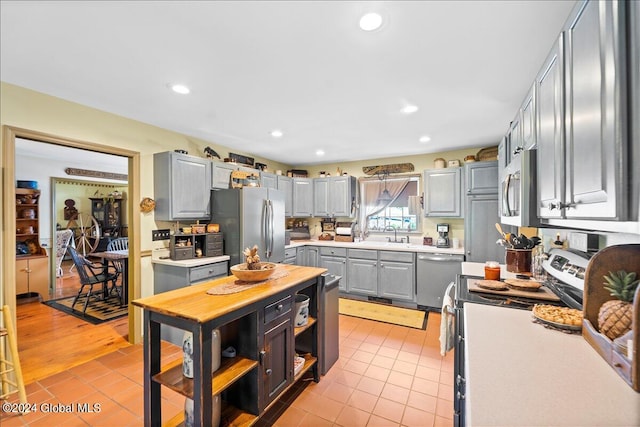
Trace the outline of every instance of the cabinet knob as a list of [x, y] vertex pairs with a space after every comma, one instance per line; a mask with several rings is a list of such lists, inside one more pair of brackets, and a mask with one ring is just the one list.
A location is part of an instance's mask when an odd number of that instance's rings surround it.
[[268, 375], [271, 375], [272, 373], [272, 369], [268, 369], [264, 372]]
[[514, 156], [519, 154], [519, 153], [523, 151], [523, 147], [519, 146], [513, 151], [513, 154]]
[[283, 309], [283, 305], [282, 304], [278, 304], [276, 308], [277, 311], [281, 311]]
[[460, 385], [461, 383], [465, 383], [466, 381], [462, 376], [458, 374], [456, 378], [456, 384]]
[[465, 395], [463, 394], [459, 391], [458, 390], [457, 395], [458, 400], [462, 400], [465, 399]]

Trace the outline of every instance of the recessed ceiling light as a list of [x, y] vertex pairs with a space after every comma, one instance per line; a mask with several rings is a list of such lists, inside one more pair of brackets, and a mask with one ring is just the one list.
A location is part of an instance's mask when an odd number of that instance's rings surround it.
[[419, 140], [420, 143], [426, 143], [430, 141], [431, 141], [431, 139], [430, 137], [425, 135], [425, 136], [420, 137]]
[[373, 31], [379, 28], [382, 24], [382, 16], [377, 13], [367, 13], [360, 18], [359, 24], [361, 29], [365, 31]]
[[324, 156], [325, 152], [323, 150], [319, 149], [320, 150], [317, 150], [315, 154], [317, 155], [315, 156]]
[[283, 136], [283, 132], [282, 131], [278, 129], [275, 129], [271, 131], [271, 136], [275, 138], [279, 138]]
[[403, 114], [412, 114], [418, 111], [418, 106], [409, 104], [400, 109]]
[[170, 87], [173, 91], [179, 94], [188, 94], [190, 93], [190, 89], [186, 86], [181, 84], [174, 84], [170, 85]]

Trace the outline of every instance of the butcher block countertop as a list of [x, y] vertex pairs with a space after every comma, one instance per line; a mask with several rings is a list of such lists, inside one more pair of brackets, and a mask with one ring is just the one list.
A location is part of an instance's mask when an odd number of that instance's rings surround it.
[[572, 335], [548, 329], [531, 321], [532, 315], [530, 311], [468, 303], [464, 305], [466, 399], [466, 418], [468, 426], [640, 426], [640, 393], [635, 392], [596, 352], [581, 335]]
[[185, 287], [132, 301], [134, 305], [150, 311], [181, 318], [193, 320], [201, 324], [220, 317], [258, 302], [312, 279], [327, 271], [323, 268], [307, 267], [282, 264], [278, 268], [286, 269], [286, 275], [236, 293], [221, 295], [213, 295], [207, 294], [208, 290], [216, 286], [227, 284], [232, 284], [237, 280], [234, 275]]

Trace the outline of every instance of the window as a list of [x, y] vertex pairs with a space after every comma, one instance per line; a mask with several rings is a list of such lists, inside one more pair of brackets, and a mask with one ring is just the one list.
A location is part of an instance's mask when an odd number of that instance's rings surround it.
[[[362, 181], [364, 198], [363, 204], [368, 214], [365, 219], [368, 232], [380, 232], [389, 231], [393, 229], [406, 232], [417, 232], [420, 228], [420, 217], [417, 205], [419, 176], [405, 177], [399, 178], [387, 178], [383, 180], [374, 180]], [[381, 200], [380, 196], [386, 188], [392, 196], [391, 201]], [[394, 199], [393, 194], [398, 194]]]

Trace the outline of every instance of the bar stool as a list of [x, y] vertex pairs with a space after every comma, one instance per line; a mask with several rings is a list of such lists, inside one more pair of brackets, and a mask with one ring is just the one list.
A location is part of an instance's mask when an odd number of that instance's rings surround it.
[[[0, 327], [0, 380], [2, 386], [0, 392], [0, 400], [5, 400], [14, 393], [18, 393], [20, 402], [26, 404], [27, 399], [18, 352], [15, 330], [13, 326], [11, 313], [8, 305], [4, 305], [0, 310], [3, 313], [4, 327]], [[6, 358], [5, 347], [8, 347], [10, 355], [10, 360]], [[16, 381], [11, 380], [9, 375], [12, 371]], [[28, 405], [20, 405], [26, 410]]]

